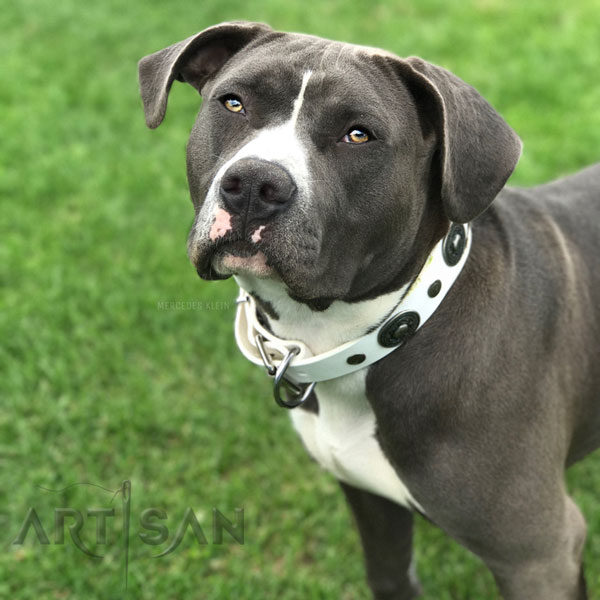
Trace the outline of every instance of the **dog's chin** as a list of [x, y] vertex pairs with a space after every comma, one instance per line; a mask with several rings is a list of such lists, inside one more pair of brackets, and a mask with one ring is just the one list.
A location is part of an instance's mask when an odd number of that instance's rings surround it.
[[204, 268], [199, 269], [199, 275], [205, 279], [225, 279], [233, 275], [249, 275], [261, 279], [272, 278], [276, 276], [275, 270], [268, 262], [267, 256], [253, 244], [247, 242], [239, 241], [224, 244], [220, 246], [206, 259]]
[[291, 298], [299, 302], [305, 303], [317, 310], [322, 310], [328, 307], [334, 299], [330, 293], [323, 293], [319, 287], [319, 281], [315, 281], [314, 274], [282, 268], [278, 257], [269, 252], [269, 247], [258, 248], [256, 244], [241, 240], [218, 243], [205, 250], [196, 264], [197, 271], [202, 279], [211, 281], [227, 279], [232, 276], [241, 276], [244, 280], [251, 279], [273, 280], [280, 282], [286, 287]]
[[213, 270], [217, 272], [220, 276], [243, 275], [250, 275], [262, 279], [274, 277], [274, 269], [268, 265], [266, 256], [259, 250], [257, 253], [249, 257], [240, 256], [227, 252], [221, 253], [213, 258]]

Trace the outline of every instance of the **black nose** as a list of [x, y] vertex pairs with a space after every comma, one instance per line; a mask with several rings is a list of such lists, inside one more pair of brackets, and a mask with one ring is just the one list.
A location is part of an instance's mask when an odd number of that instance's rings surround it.
[[223, 176], [221, 182], [220, 194], [226, 207], [233, 213], [247, 213], [249, 219], [268, 219], [285, 210], [293, 199], [296, 193], [296, 187], [291, 177], [285, 169], [273, 163], [261, 159], [246, 158], [238, 161], [229, 167]]

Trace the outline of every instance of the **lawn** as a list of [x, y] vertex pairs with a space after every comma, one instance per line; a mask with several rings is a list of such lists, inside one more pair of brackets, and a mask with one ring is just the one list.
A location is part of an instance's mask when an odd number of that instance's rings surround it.
[[[185, 241], [193, 216], [185, 178], [185, 143], [201, 99], [192, 88], [175, 83], [165, 123], [153, 133], [145, 128], [137, 86], [136, 60], [222, 20], [264, 20], [276, 28], [383, 47], [404, 56], [415, 54], [449, 68], [476, 87], [493, 103], [524, 140], [524, 153], [511, 184], [530, 185], [572, 172], [600, 158], [600, 4], [599, 0], [507, 2], [502, 0], [397, 2], [268, 0], [263, 2], [101, 0], [97, 2], [10, 0], [3, 5], [0, 29], [0, 185], [1, 211], [0, 412], [0, 598], [24, 599], [356, 599], [368, 597], [357, 536], [335, 481], [311, 462], [292, 431], [287, 414], [271, 401], [269, 381], [238, 354], [232, 335], [234, 284], [201, 282], [186, 257]], [[496, 599], [492, 580], [482, 564], [428, 523], [418, 520], [415, 546], [427, 600]], [[591, 598], [600, 598], [600, 459], [596, 456], [573, 468], [568, 477], [570, 489], [588, 519], [589, 531], [586, 558]], [[55, 543], [55, 508], [72, 508], [84, 515], [81, 542], [104, 558], [92, 558], [79, 551], [65, 529], [65, 544]], [[234, 523], [238, 507], [244, 510], [244, 544], [225, 531], [220, 544], [213, 531], [213, 509]], [[138, 534], [157, 535], [139, 524], [147, 508], [162, 509], [169, 535], [154, 546]], [[50, 544], [39, 544], [32, 527], [23, 545], [12, 544], [30, 507], [35, 509]], [[164, 557], [152, 558], [172, 544], [187, 508], [192, 508], [202, 531], [188, 529], [179, 546]], [[97, 517], [86, 515], [87, 509], [114, 507], [115, 515], [106, 519], [106, 544], [96, 544]], [[97, 487], [70, 484], [88, 482], [116, 491], [125, 479], [131, 482], [130, 501]], [[126, 551], [121, 530], [130, 511], [129, 547]], [[128, 555], [128, 588], [123, 584]]]

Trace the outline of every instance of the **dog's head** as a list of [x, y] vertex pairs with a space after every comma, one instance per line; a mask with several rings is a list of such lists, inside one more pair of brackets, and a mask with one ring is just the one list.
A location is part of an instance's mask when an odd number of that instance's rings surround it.
[[403, 60], [387, 52], [303, 35], [275, 32], [264, 24], [237, 22], [218, 25], [140, 60], [139, 70], [141, 91], [148, 127], [157, 128], [165, 114], [168, 94], [174, 79], [194, 85], [204, 99], [188, 144], [188, 179], [196, 214], [188, 245], [190, 257], [203, 279], [220, 279], [234, 274], [283, 280], [293, 298], [320, 307], [335, 299], [352, 300], [371, 297], [400, 286], [453, 221], [468, 222], [485, 210], [506, 182], [518, 161], [521, 145], [518, 137], [478, 92], [447, 71], [417, 58]]

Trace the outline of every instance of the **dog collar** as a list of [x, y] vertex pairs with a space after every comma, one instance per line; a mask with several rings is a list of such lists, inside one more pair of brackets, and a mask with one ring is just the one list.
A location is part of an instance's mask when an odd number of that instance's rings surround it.
[[[382, 322], [364, 335], [323, 353], [313, 355], [308, 346], [299, 340], [283, 340], [267, 330], [258, 320], [255, 300], [240, 287], [235, 325], [235, 337], [239, 348], [246, 358], [255, 364], [265, 367], [268, 374], [274, 378], [274, 395], [278, 404], [287, 408], [293, 408], [306, 400], [318, 382], [339, 378], [371, 365], [405, 344], [427, 321], [439, 306], [461, 272], [469, 253], [471, 242], [471, 229], [469, 225], [451, 224], [449, 231], [436, 245], [428, 257], [423, 267], [398, 304]], [[287, 388], [287, 399], [282, 398], [281, 387]]]

